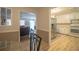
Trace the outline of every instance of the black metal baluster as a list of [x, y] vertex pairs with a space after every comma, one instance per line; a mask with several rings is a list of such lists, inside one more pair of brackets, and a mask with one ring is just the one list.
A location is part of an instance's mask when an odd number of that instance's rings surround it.
[[41, 39], [43, 39], [36, 34], [32, 33], [30, 36], [30, 51], [39, 51], [40, 49]]

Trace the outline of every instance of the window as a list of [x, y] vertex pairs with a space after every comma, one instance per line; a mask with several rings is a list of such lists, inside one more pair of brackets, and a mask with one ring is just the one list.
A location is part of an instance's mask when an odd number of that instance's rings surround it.
[[25, 24], [25, 20], [20, 20], [20, 26], [24, 26]]

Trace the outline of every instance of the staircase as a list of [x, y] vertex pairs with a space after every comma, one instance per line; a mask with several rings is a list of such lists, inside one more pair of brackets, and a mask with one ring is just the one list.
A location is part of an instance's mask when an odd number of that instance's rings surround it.
[[41, 42], [42, 38], [36, 34], [32, 33], [30, 33], [30, 51], [39, 51], [40, 49]]

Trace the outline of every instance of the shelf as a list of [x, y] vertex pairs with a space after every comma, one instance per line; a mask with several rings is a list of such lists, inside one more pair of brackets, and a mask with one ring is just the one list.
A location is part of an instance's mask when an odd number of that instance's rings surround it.
[[70, 28], [71, 32], [75, 33], [79, 33], [79, 19], [72, 19], [71, 22], [71, 30]]
[[78, 33], [79, 33], [79, 29], [71, 29], [71, 32]]

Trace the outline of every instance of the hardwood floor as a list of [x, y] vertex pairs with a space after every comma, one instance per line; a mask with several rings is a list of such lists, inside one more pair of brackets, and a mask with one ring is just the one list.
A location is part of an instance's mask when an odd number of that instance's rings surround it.
[[66, 35], [58, 34], [56, 38], [54, 39], [52, 39], [52, 44], [50, 48], [49, 47], [48, 51], [79, 51], [79, 38]]
[[30, 51], [30, 47], [29, 49], [30, 45], [29, 47], [30, 41], [28, 37], [29, 36], [24, 36], [20, 38], [21, 45], [20, 43], [21, 47], [21, 50], [24, 51]]
[[[30, 39], [26, 36], [22, 37], [21, 38], [21, 51], [30, 51]], [[42, 39], [40, 47], [40, 51], [47, 51], [48, 49], [48, 45], [47, 41], [43, 40]]]

